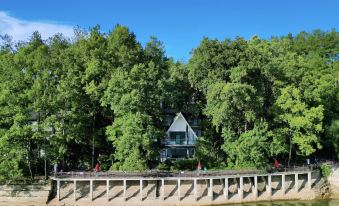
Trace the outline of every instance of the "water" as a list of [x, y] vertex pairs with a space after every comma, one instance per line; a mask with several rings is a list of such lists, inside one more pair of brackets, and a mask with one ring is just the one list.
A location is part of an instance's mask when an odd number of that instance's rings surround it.
[[233, 204], [223, 205], [226, 206], [339, 206], [339, 199], [337, 200], [321, 200], [303, 201], [291, 201], [293, 200], [285, 201], [281, 201], [265, 202], [247, 203], [237, 204]]

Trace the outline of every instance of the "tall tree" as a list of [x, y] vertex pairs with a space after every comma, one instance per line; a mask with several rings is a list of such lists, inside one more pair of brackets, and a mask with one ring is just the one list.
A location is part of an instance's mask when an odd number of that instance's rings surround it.
[[[158, 153], [157, 149], [159, 145], [152, 148], [152, 145], [159, 143], [161, 138], [160, 131], [154, 126], [159, 126], [161, 121], [161, 110], [160, 105], [164, 98], [165, 85], [165, 81], [168, 71], [168, 64], [161, 43], [152, 37], [150, 42], [146, 44], [145, 50], [142, 50], [140, 45], [135, 39], [134, 35], [126, 28], [119, 26], [108, 36], [109, 46], [109, 52], [116, 57], [111, 66], [116, 66], [108, 83], [108, 86], [101, 101], [103, 106], [109, 105], [114, 113], [114, 121], [112, 126], [108, 127], [108, 138], [113, 141], [116, 153], [114, 155], [116, 169], [131, 170], [146, 168], [151, 161], [155, 159]], [[126, 156], [121, 154], [132, 153], [131, 159], [126, 159]], [[138, 162], [138, 167], [133, 167], [130, 162]], [[147, 153], [145, 161], [139, 161]], [[125, 146], [134, 144], [131, 148]], [[144, 63], [141, 63], [143, 58]]]
[[321, 149], [319, 134], [322, 132], [323, 128], [322, 124], [323, 116], [323, 107], [322, 105], [315, 107], [308, 107], [303, 100], [301, 93], [298, 89], [291, 86], [282, 89], [281, 94], [278, 98], [275, 104], [277, 111], [276, 121], [278, 121], [281, 125], [279, 132], [283, 132], [289, 139], [289, 150], [288, 167], [290, 164], [293, 144], [297, 146], [297, 152], [301, 155], [308, 156], [315, 152], [316, 149]]

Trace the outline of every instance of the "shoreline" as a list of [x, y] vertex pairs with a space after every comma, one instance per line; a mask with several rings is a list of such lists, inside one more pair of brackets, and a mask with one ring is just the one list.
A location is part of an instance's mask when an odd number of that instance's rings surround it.
[[[84, 201], [73, 203], [54, 203], [50, 202], [46, 203], [37, 201], [27, 201], [27, 198], [22, 198], [18, 200], [20, 201], [15, 200], [11, 199], [13, 200], [3, 201], [0, 197], [0, 206], [28, 206], [26, 205], [34, 206], [46, 206], [44, 205], [53, 206], [59, 206], [63, 205], [66, 206], [74, 206], [78, 205], [87, 206], [93, 205], [94, 206], [98, 206], [98, 204], [103, 202], [92, 202], [94, 203]], [[218, 204], [212, 204], [215, 205], [220, 205], [218, 206], [228, 205], [232, 206], [233, 205], [240, 205], [244, 204], [249, 205], [258, 205], [256, 204], [264, 205], [272, 203], [279, 205], [280, 204], [287, 203], [291, 204], [302, 203], [326, 202], [328, 202], [335, 201], [333, 202], [338, 203], [339, 203], [339, 198], [327, 198], [325, 199], [321, 199], [303, 200], [293, 199], [283, 200], [261, 201], [262, 200], [255, 201], [251, 201], [239, 203], [230, 203], [226, 204], [222, 203]], [[210, 204], [205, 204], [207, 205], [200, 204], [197, 205], [201, 206], [213, 206]], [[99, 204], [101, 205], [120, 205], [120, 204]], [[166, 206], [169, 204], [157, 204]], [[131, 204], [121, 204], [126, 206]], [[189, 205], [196, 205], [198, 204], [186, 204]], [[175, 204], [179, 206], [181, 204]]]
[[[253, 175], [246, 174], [234, 176], [199, 177], [198, 181], [195, 177], [178, 180], [174, 177], [163, 179], [146, 178], [141, 180], [129, 177], [124, 180], [120, 178], [111, 178], [108, 183], [108, 188], [105, 180], [100, 178], [66, 179], [52, 179], [49, 184], [37, 186], [27, 185], [24, 187], [16, 185], [0, 185], [0, 206], [5, 205], [48, 205], [53, 206], [70, 205], [97, 205], [154, 206], [160, 205], [169, 206], [182, 206], [197, 205], [201, 206], [216, 205], [229, 205], [245, 203], [250, 204], [270, 202], [276, 203], [290, 201], [324, 201], [339, 200], [339, 187], [334, 183], [337, 183], [339, 171], [338, 168], [333, 168], [333, 173], [327, 180], [321, 177], [319, 171], [305, 172], [300, 172], [285, 174], [281, 173]], [[321, 193], [325, 191], [332, 196], [325, 196]], [[57, 182], [59, 185], [59, 195], [58, 192]]]
[[189, 205], [216, 205], [242, 203], [261, 201], [290, 200], [313, 200], [318, 196], [315, 192], [323, 182], [318, 171], [300, 171], [296, 172], [288, 172], [261, 174], [247, 174], [237, 175], [194, 177], [162, 177], [158, 178], [130, 177], [111, 177], [106, 179], [102, 177], [77, 177], [53, 178], [57, 184], [57, 192], [56, 196], [48, 205], [57, 205], [60, 203], [70, 205], [76, 204], [95, 205], [124, 205], [129, 206], [140, 205], [180, 205], [184, 206]]

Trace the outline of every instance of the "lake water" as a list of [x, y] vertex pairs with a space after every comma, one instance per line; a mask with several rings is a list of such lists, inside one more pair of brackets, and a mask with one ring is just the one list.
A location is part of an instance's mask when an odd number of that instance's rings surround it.
[[224, 206], [339, 206], [339, 199], [337, 200], [322, 200], [304, 201], [280, 201], [264, 202], [250, 203], [234, 204], [230, 204]]

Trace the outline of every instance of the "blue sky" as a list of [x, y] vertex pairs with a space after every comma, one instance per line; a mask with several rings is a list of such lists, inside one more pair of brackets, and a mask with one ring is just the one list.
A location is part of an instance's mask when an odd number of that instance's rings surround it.
[[39, 30], [45, 38], [56, 32], [61, 32], [71, 36], [73, 26], [78, 25], [86, 29], [99, 24], [103, 32], [108, 32], [117, 24], [128, 26], [136, 35], [138, 40], [143, 44], [148, 41], [150, 36], [155, 36], [164, 43], [167, 55], [178, 60], [187, 60], [190, 56], [190, 51], [197, 46], [203, 37], [223, 39], [241, 36], [247, 39], [255, 35], [265, 38], [284, 35], [290, 32], [294, 34], [303, 30], [310, 31], [319, 28], [327, 31], [333, 28], [339, 29], [339, 0], [295, 0], [277, 1], [259, 0], [255, 1], [245, 0], [156, 0], [111, 0], [80, 1], [62, 0], [55, 1], [49, 0], [32, 0], [28, 1], [18, 0], [0, 0], [0, 33], [9, 33], [17, 40], [26, 38], [34, 30]]

